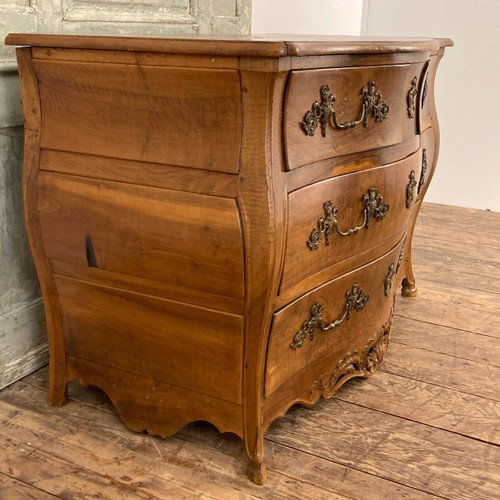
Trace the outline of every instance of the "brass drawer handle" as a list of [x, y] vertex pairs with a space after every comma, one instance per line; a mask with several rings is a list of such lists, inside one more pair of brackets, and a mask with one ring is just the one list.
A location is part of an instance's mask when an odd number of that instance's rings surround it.
[[323, 325], [322, 313], [324, 308], [321, 304], [315, 303], [310, 310], [310, 318], [304, 321], [301, 330], [295, 334], [293, 341], [290, 345], [291, 350], [296, 350], [303, 346], [305, 340], [309, 335], [310, 341], [314, 340], [316, 327], [326, 332], [337, 327], [345, 320], [349, 320], [352, 310], [361, 311], [366, 305], [369, 299], [369, 295], [363, 292], [358, 284], [354, 284], [351, 289], [346, 294], [346, 302], [343, 314], [337, 319], [327, 325]]
[[419, 181], [418, 192], [419, 194], [426, 182], [426, 178], [425, 177], [427, 169], [427, 159], [426, 148], [422, 148], [422, 163], [421, 176]]
[[305, 134], [309, 136], [313, 136], [319, 123], [321, 124], [322, 136], [326, 136], [327, 125], [331, 117], [332, 126], [342, 130], [353, 128], [362, 122], [365, 128], [368, 124], [368, 120], [371, 114], [374, 117], [376, 122], [381, 122], [387, 117], [389, 110], [389, 106], [382, 98], [381, 92], [376, 89], [377, 84], [371, 80], [367, 86], [362, 88], [361, 93], [362, 97], [362, 105], [359, 117], [355, 120], [339, 123], [336, 116], [336, 112], [333, 109], [333, 103], [336, 99], [335, 93], [329, 95], [330, 85], [324, 85], [320, 88], [321, 102], [315, 101], [312, 106], [311, 110], [306, 112], [302, 124], [302, 128]]
[[411, 206], [411, 203], [414, 197], [415, 191], [415, 187], [417, 186], [416, 175], [414, 170], [413, 169], [410, 173], [409, 178], [409, 182], [406, 189], [406, 207], [408, 210]]
[[342, 236], [349, 236], [356, 233], [362, 229], [369, 227], [371, 219], [375, 218], [377, 222], [382, 220], [388, 213], [390, 206], [383, 199], [382, 195], [379, 194], [377, 188], [372, 187], [368, 189], [368, 193], [363, 196], [363, 200], [365, 205], [363, 213], [364, 217], [363, 222], [359, 225], [345, 231], [339, 230], [337, 218], [338, 208], [337, 206], [332, 207], [333, 204], [331, 200], [324, 203], [323, 207], [326, 217], [318, 220], [317, 226], [311, 233], [310, 238], [307, 242], [308, 247], [312, 250], [318, 249], [322, 239], [325, 235], [325, 243], [329, 246], [332, 229], [334, 227], [338, 234]]
[[404, 248], [406, 241], [406, 235], [403, 240], [400, 252], [398, 258], [397, 263], [391, 263], [389, 267], [388, 272], [384, 280], [384, 292], [385, 296], [389, 296], [392, 286], [394, 277], [398, 273], [399, 269], [404, 257]]
[[410, 118], [414, 118], [415, 117], [416, 109], [416, 105], [418, 92], [417, 81], [417, 77], [416, 75], [412, 81], [412, 82], [407, 98], [408, 106], [407, 110]]

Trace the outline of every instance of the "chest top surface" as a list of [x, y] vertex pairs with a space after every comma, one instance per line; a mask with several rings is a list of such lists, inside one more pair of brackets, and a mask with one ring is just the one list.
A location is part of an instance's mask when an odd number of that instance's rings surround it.
[[6, 45], [20, 45], [38, 47], [52, 47], [88, 49], [159, 52], [187, 54], [211, 54], [221, 56], [238, 56], [271, 57], [330, 55], [357, 53], [384, 53], [435, 52], [441, 47], [452, 46], [452, 40], [445, 38], [422, 38], [370, 37], [303, 35], [199, 35], [192, 37], [181, 35], [164, 37], [150, 36], [108, 36], [86, 35], [34, 34], [11, 33], [6, 37]]

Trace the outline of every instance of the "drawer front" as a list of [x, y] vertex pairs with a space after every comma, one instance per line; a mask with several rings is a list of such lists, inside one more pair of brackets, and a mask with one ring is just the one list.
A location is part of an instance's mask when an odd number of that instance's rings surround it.
[[325, 269], [353, 256], [365, 253], [369, 255], [377, 245], [402, 233], [409, 217], [416, 198], [422, 160], [422, 154], [420, 150], [404, 160], [385, 166], [332, 178], [306, 187], [290, 193], [287, 241], [283, 273], [280, 294], [304, 280]]
[[108, 181], [96, 180], [56, 173], [39, 172], [39, 215], [45, 252], [50, 259], [187, 287], [233, 297], [244, 297], [242, 234], [235, 200], [217, 197]]
[[373, 66], [303, 71], [292, 71], [288, 85], [285, 108], [284, 123], [285, 148], [289, 170], [322, 160], [397, 144], [410, 138], [417, 133], [419, 81], [421, 80], [424, 63], [399, 65]]
[[207, 394], [236, 403], [241, 403], [243, 317], [238, 315], [229, 314], [114, 288], [101, 286], [57, 275], [55, 279], [59, 298], [64, 334], [64, 345], [66, 354], [177, 386]]
[[334, 367], [346, 354], [355, 350], [361, 353], [366, 343], [389, 318], [396, 286], [396, 274], [403, 257], [403, 243], [399, 242], [397, 246], [377, 260], [348, 274], [342, 276], [316, 289], [274, 314], [267, 356], [265, 389], [267, 397], [284, 384], [293, 385], [292, 378], [296, 380], [297, 395], [305, 386], [310, 387], [317, 376], [314, 367], [318, 364]]
[[242, 115], [239, 76], [236, 70], [212, 70], [114, 64], [47, 61], [35, 60], [34, 65], [39, 81], [42, 122], [41, 146], [44, 148], [173, 165], [231, 173], [238, 172], [240, 148]]

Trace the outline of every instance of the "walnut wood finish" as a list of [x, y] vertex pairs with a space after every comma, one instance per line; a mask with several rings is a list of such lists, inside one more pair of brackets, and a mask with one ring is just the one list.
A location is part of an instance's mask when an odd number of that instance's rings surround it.
[[[292, 71], [288, 86], [284, 120], [285, 144], [288, 166], [290, 170], [321, 160], [371, 150], [401, 143], [415, 135], [415, 120], [410, 119], [406, 111], [407, 105], [406, 99], [413, 78], [422, 73], [423, 63], [411, 65], [399, 65], [369, 66], [318, 70]], [[370, 81], [375, 82], [383, 100], [390, 106], [387, 117], [381, 123], [370, 117], [366, 127], [362, 124], [346, 130], [335, 129], [329, 125], [325, 138], [321, 133], [320, 126], [312, 137], [305, 134], [303, 129], [296, 125], [304, 120], [304, 116], [315, 100], [321, 102], [320, 90], [323, 85], [328, 85], [336, 98], [333, 104], [338, 121], [342, 123], [356, 119], [359, 115], [362, 103], [362, 89], [367, 87]]]
[[242, 237], [236, 202], [232, 199], [135, 185], [46, 172], [39, 172], [39, 214], [45, 250], [48, 258], [71, 263], [178, 285], [185, 284], [186, 274], [191, 288], [239, 298], [244, 298]]
[[214, 74], [213, 70], [156, 67], [127, 64], [111, 64], [104, 67], [98, 63], [89, 63], [49, 61], [35, 61], [34, 66], [38, 77], [42, 110], [42, 148], [93, 154], [101, 156], [165, 163], [172, 165], [233, 173], [238, 171], [241, 130], [241, 103], [238, 71], [219, 70]]
[[[304, 279], [308, 279], [308, 286], [312, 285], [311, 277], [327, 268], [330, 273], [335, 273], [335, 265], [354, 255], [364, 254], [365, 262], [373, 259], [373, 252], [380, 243], [401, 233], [411, 214], [411, 210], [406, 209], [407, 187], [411, 171], [415, 172], [416, 178], [420, 178], [422, 152], [419, 150], [407, 158], [389, 165], [331, 178], [308, 186], [289, 194], [289, 209], [286, 251], [280, 293], [286, 292], [288, 288], [295, 286]], [[363, 222], [365, 205], [363, 198], [373, 186], [389, 206], [387, 214], [379, 221], [371, 217], [368, 226], [349, 236], [341, 236], [334, 228], [331, 232], [330, 243], [326, 245], [326, 238], [323, 237], [317, 249], [312, 250], [308, 244], [312, 232], [318, 225], [318, 219], [325, 218], [324, 203], [331, 200], [333, 206], [338, 207], [337, 221], [341, 231], [360, 226]], [[297, 293], [308, 291], [298, 287]]]
[[[401, 280], [414, 285], [410, 253], [412, 232], [420, 204], [436, 165], [439, 140], [433, 94], [435, 70], [449, 39], [263, 38], [148, 38], [45, 35], [9, 35], [7, 43], [32, 46], [18, 49], [26, 123], [24, 190], [27, 228], [45, 300], [50, 347], [50, 404], [65, 403], [67, 383], [72, 380], [102, 388], [107, 393], [124, 422], [133, 430], [168, 436], [192, 420], [206, 420], [243, 438], [249, 460], [248, 476], [259, 485], [265, 482], [264, 434], [270, 424], [296, 402], [311, 404], [322, 396], [329, 397], [349, 378], [370, 376], [382, 360], [389, 341], [395, 291]], [[373, 80], [391, 108], [385, 120], [346, 130], [329, 129], [326, 135], [305, 136], [301, 123], [325, 83], [332, 86], [339, 121], [352, 120], [361, 108], [361, 88]], [[328, 199], [338, 206], [338, 228], [358, 227], [364, 216], [363, 195], [374, 187], [390, 207], [387, 215], [346, 237], [333, 232], [330, 244], [311, 251], [307, 243]], [[308, 336], [300, 348], [292, 348], [295, 334], [310, 327], [311, 306], [322, 304], [322, 325], [339, 320], [330, 332], [316, 328], [313, 342]], [[370, 298], [346, 314], [346, 292], [355, 290], [358, 284]], [[416, 116], [408, 117], [408, 92], [416, 76]], [[427, 164], [425, 183], [419, 187], [425, 149]], [[422, 104], [425, 81], [429, 93]]]
[[[392, 307], [393, 293], [386, 296], [384, 292], [384, 282], [391, 264], [397, 264], [399, 253], [403, 250], [401, 242], [387, 254], [365, 266], [316, 288], [296, 301], [283, 308], [274, 314], [266, 362], [265, 391], [268, 396], [285, 384], [295, 385], [297, 394], [306, 394], [318, 377], [315, 366], [322, 363], [329, 367], [336, 367], [343, 358], [356, 350], [361, 353], [366, 343], [386, 322]], [[342, 316], [346, 302], [346, 292], [350, 292], [355, 284], [359, 285], [361, 291], [370, 297], [360, 312], [352, 310], [349, 319], [345, 319], [338, 327], [325, 332], [317, 328], [313, 340], [307, 336], [301, 348], [291, 348], [294, 337], [303, 327], [303, 322], [311, 317], [310, 308], [317, 302], [324, 308], [322, 315], [324, 326]]]

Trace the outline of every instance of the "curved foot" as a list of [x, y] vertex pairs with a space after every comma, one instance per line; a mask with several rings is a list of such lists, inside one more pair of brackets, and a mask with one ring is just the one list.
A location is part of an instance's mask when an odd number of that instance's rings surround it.
[[64, 370], [62, 366], [55, 366], [52, 364], [49, 371], [49, 387], [48, 402], [50, 406], [59, 407], [63, 406], [69, 402], [67, 387], [68, 386]]
[[51, 387], [48, 397], [48, 405], [56, 407], [61, 407], [69, 403], [69, 400], [67, 392], [67, 386], [65, 383], [64, 386], [55, 388]]
[[402, 295], [405, 297], [414, 297], [416, 296], [418, 292], [415, 283], [415, 281], [409, 281], [406, 277], [402, 282]]
[[247, 474], [250, 480], [252, 480], [255, 484], [259, 485], [263, 485], [267, 478], [267, 472], [266, 467], [262, 461], [258, 462], [252, 461], [248, 465], [247, 470]]

